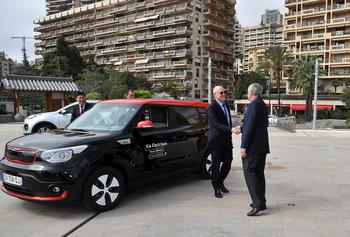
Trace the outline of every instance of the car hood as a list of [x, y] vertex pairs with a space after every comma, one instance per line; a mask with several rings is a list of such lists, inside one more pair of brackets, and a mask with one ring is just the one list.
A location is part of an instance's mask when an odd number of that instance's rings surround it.
[[7, 144], [10, 146], [42, 150], [53, 149], [67, 147], [82, 145], [86, 145], [94, 143], [105, 141], [110, 138], [116, 137], [115, 134], [104, 132], [106, 133], [79, 132], [81, 131], [56, 130], [55, 130], [44, 133], [38, 134], [33, 134], [16, 138], [16, 139], [12, 140]]
[[55, 112], [48, 112], [36, 114], [34, 114], [35, 117], [29, 119], [27, 118], [26, 117], [25, 121], [29, 121], [34, 120], [41, 119], [41, 120], [52, 116], [53, 114], [57, 114], [57, 111], [53, 111]]

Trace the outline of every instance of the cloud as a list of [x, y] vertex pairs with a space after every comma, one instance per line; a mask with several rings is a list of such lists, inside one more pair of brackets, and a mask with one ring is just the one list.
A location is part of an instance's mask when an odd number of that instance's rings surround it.
[[[0, 51], [4, 51], [9, 57], [15, 59], [20, 62], [23, 60], [23, 55], [21, 50], [23, 45], [21, 39], [11, 39], [12, 36], [27, 36], [34, 37], [34, 27], [33, 20], [39, 17], [45, 16], [45, 0], [1, 0], [1, 14], [0, 27], [1, 31], [0, 38]], [[28, 39], [26, 43], [27, 54], [28, 54], [30, 60], [34, 60], [34, 39]]]

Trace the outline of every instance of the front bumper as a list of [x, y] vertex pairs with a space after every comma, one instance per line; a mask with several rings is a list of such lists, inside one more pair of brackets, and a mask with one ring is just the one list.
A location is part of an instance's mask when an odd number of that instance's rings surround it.
[[36, 162], [31, 165], [16, 164], [5, 159], [1, 159], [0, 162], [0, 178], [2, 181], [4, 173], [22, 178], [23, 182], [22, 186], [15, 185], [5, 182], [3, 182], [2, 190], [9, 195], [22, 199], [36, 201], [75, 201], [80, 199], [83, 180], [81, 173], [82, 173], [82, 167], [72, 163], [69, 165], [63, 165], [57, 166], [50, 164], [45, 164], [45, 162]]
[[21, 199], [37, 201], [57, 201], [66, 199], [68, 195], [68, 191], [63, 191], [60, 195], [56, 196], [36, 196], [23, 194], [18, 192], [12, 191], [4, 186], [3, 184], [1, 187], [1, 190], [7, 194]]

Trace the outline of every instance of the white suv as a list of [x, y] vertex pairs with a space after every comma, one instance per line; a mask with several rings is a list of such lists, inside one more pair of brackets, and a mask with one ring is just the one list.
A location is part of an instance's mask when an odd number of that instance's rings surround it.
[[[52, 112], [41, 113], [32, 115], [28, 117], [24, 120], [23, 133], [26, 134], [41, 132], [43, 132], [54, 129], [61, 128], [65, 128], [70, 122], [73, 106], [77, 104], [77, 102], [70, 104], [56, 111]], [[87, 102], [92, 104], [96, 104], [98, 102], [95, 100], [88, 100]]]

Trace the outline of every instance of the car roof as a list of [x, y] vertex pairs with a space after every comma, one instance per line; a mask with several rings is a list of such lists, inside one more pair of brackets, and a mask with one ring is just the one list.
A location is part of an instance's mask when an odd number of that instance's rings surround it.
[[140, 104], [159, 105], [168, 105], [183, 106], [198, 107], [206, 109], [208, 109], [208, 103], [195, 101], [172, 100], [170, 100], [172, 99], [116, 99], [112, 100], [101, 101], [98, 103], [107, 104], [116, 104], [120, 103], [125, 104]]

